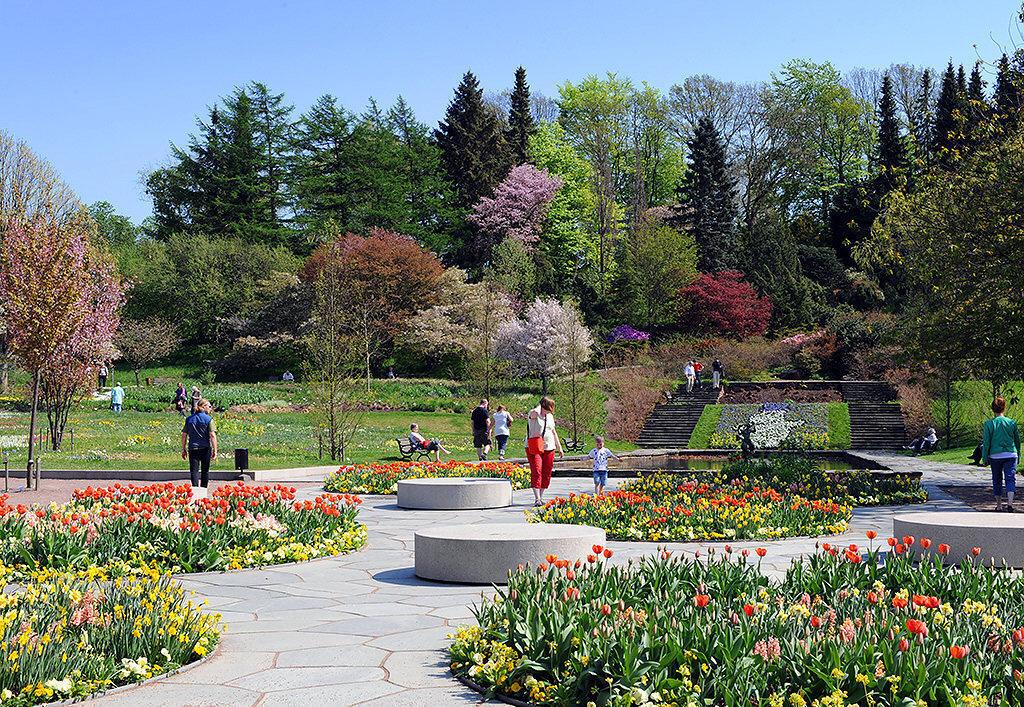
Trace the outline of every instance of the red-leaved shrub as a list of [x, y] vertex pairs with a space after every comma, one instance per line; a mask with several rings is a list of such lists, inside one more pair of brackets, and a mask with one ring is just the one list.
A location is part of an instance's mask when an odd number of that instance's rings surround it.
[[715, 273], [703, 273], [692, 283], [680, 291], [681, 300], [690, 306], [683, 318], [683, 323], [699, 330], [745, 338], [764, 334], [770, 322], [773, 305], [767, 296], [759, 296], [751, 284], [745, 281], [740, 271], [722, 271]]

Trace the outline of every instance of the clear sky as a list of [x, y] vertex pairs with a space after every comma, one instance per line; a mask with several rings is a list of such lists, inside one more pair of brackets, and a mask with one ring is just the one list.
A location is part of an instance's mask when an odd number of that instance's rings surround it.
[[320, 94], [333, 93], [350, 109], [361, 110], [371, 96], [386, 106], [402, 93], [425, 123], [440, 118], [463, 71], [473, 69], [488, 92], [509, 87], [515, 67], [525, 65], [531, 87], [551, 96], [563, 81], [609, 70], [665, 89], [687, 75], [704, 72], [729, 80], [762, 80], [788, 58], [831, 60], [838, 68], [881, 67], [900, 62], [934, 66], [996, 56], [1009, 41], [1013, 16], [1021, 0], [589, 0], [523, 0], [511, 1], [387, 0], [102, 0], [88, 3], [69, 0], [0, 0], [0, 26], [4, 27], [0, 76], [0, 128], [22, 139], [54, 164], [85, 202], [107, 200], [138, 221], [150, 213], [139, 175], [166, 162], [169, 142], [184, 143], [198, 113], [237, 84], [259, 79], [303, 110]]

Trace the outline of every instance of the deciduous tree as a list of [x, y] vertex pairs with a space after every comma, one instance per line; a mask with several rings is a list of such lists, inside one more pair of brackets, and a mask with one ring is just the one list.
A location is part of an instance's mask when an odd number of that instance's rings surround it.
[[546, 393], [552, 376], [567, 375], [583, 361], [589, 361], [592, 353], [593, 339], [583, 325], [578, 309], [573, 305], [566, 306], [553, 299], [542, 299], [538, 298], [528, 307], [522, 320], [512, 320], [505, 323], [499, 328], [496, 339], [496, 355], [509, 362], [514, 371], [522, 375], [535, 375], [542, 380], [542, 390]]
[[176, 350], [181, 342], [181, 338], [174, 323], [158, 317], [154, 317], [141, 320], [130, 320], [123, 323], [116, 339], [116, 344], [121, 356], [129, 365], [134, 372], [136, 385], [140, 385], [139, 371], [145, 366], [165, 358]]
[[759, 296], [739, 271], [723, 271], [712, 274], [702, 273], [695, 282], [683, 289], [680, 295], [684, 307], [683, 324], [695, 330], [740, 338], [761, 335], [767, 330], [772, 315], [772, 302], [766, 297]]
[[509, 173], [496, 187], [492, 197], [483, 197], [475, 204], [468, 218], [479, 230], [478, 246], [483, 262], [490, 260], [491, 252], [495, 244], [506, 238], [514, 239], [531, 248], [539, 239], [540, 228], [546, 214], [546, 210], [563, 183], [561, 179], [531, 165], [523, 164], [512, 169]]

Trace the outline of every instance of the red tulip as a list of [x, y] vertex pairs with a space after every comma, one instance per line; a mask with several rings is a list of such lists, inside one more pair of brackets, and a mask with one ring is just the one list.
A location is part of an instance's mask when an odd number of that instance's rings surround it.
[[874, 540], [877, 536], [877, 532], [873, 530], [868, 530], [866, 533], [866, 537], [870, 540]]
[[981, 548], [976, 546], [971, 548], [971, 552], [975, 557], [980, 556], [981, 552]]
[[896, 538], [892, 537], [887, 538], [887, 542], [890, 547], [894, 547], [897, 543], [897, 542]]
[[875, 604], [878, 602], [879, 598], [878, 594], [872, 590], [867, 593], [867, 599], [871, 604]]
[[755, 550], [755, 552], [759, 558], [760, 557], [763, 558], [767, 553], [767, 552], [766, 548], [760, 547]]
[[605, 548], [603, 551], [603, 557], [607, 559], [612, 557], [613, 556], [613, 552], [610, 548]]
[[942, 555], [947, 555], [950, 551], [950, 545], [943, 543], [938, 544], [938, 552]]
[[589, 554], [587, 557], [587, 561], [590, 563], [594, 563], [597, 561], [597, 557], [593, 554]]
[[603, 546], [594, 544], [592, 547], [594, 554], [599, 554], [603, 551]]
[[811, 616], [810, 621], [811, 626], [815, 628], [820, 628], [822, 621], [821, 617], [817, 616]]
[[950, 655], [953, 659], [960, 660], [964, 658], [968, 655], [969, 651], [969, 647], [965, 646], [955, 645], [955, 644], [950, 646]]
[[913, 619], [908, 619], [906, 622], [906, 627], [911, 634], [927, 637], [928, 633], [928, 628], [924, 621]]
[[694, 598], [694, 604], [699, 608], [705, 608], [710, 603], [711, 599], [710, 595], [704, 594], [697, 594]]
[[914, 536], [910, 535], [904, 535], [903, 538], [903, 544], [909, 547], [913, 545], [915, 541]]
[[903, 544], [896, 544], [894, 548], [893, 547], [894, 553], [898, 555], [902, 554], [905, 550], [905, 548]]
[[747, 617], [751, 617], [755, 612], [755, 606], [748, 603], [743, 606], [743, 610]]
[[893, 607], [898, 609], [906, 607], [909, 603], [907, 599], [899, 596], [893, 596], [892, 603]]
[[927, 538], [923, 538], [920, 540], [920, 544], [923, 549], [929, 549], [932, 543], [931, 539]]
[[905, 638], [901, 638], [897, 645], [897, 649], [901, 652], [909, 651], [909, 641]]

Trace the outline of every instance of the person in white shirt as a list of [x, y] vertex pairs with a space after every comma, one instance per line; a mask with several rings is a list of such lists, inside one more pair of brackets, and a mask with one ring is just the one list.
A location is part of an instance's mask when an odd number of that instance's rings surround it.
[[530, 411], [527, 423], [526, 451], [531, 471], [531, 487], [534, 493], [536, 507], [543, 506], [543, 493], [549, 487], [553, 469], [555, 451], [557, 450], [560, 458], [564, 455], [560, 438], [556, 432], [554, 415], [555, 403], [550, 397], [544, 396], [541, 400], [539, 406]]
[[686, 379], [686, 391], [689, 393], [693, 391], [696, 378], [696, 373], [693, 361], [689, 361], [684, 368], [684, 376]]
[[601, 436], [595, 436], [595, 448], [588, 453], [588, 457], [593, 460], [593, 477], [595, 489], [595, 495], [602, 494], [607, 483], [608, 475], [608, 458], [620, 459], [621, 458], [604, 445], [604, 438]]
[[499, 456], [499, 460], [504, 460], [507, 444], [510, 434], [510, 426], [513, 420], [512, 416], [507, 410], [504, 405], [499, 405], [493, 415], [493, 433], [498, 446]]

